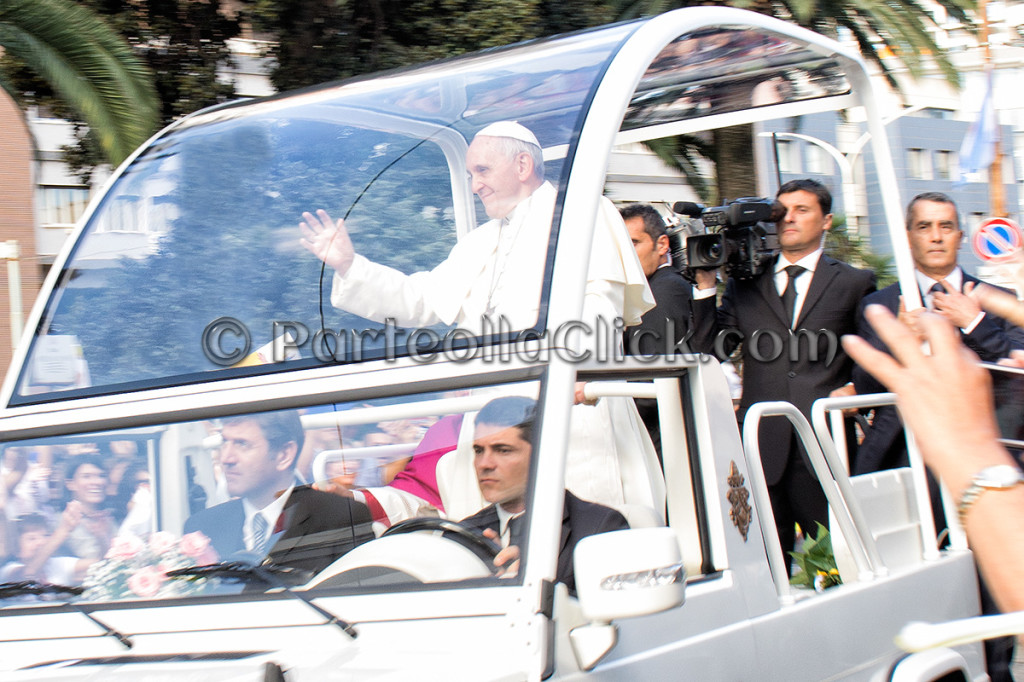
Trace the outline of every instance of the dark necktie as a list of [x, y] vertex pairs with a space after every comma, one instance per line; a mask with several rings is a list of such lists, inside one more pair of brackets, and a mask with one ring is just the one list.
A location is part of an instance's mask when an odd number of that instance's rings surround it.
[[806, 269], [798, 265], [790, 265], [785, 267], [788, 278], [787, 284], [781, 296], [782, 302], [790, 327], [792, 327], [794, 320], [794, 308], [797, 295], [795, 283], [796, 278]]
[[939, 293], [945, 293], [945, 289], [941, 283], [934, 283], [929, 290], [929, 294], [932, 296], [930, 308], [934, 310], [934, 294]]
[[523, 514], [521, 513], [510, 518], [507, 523], [509, 535], [509, 546], [515, 545], [522, 548]]
[[253, 517], [252, 524], [252, 551], [258, 555], [262, 555], [266, 553], [266, 547], [269, 527], [266, 518], [261, 514], [257, 514]]

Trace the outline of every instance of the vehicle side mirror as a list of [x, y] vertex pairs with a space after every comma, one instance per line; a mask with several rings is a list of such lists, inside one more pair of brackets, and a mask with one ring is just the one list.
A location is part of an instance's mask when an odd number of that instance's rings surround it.
[[616, 619], [654, 614], [682, 605], [685, 597], [685, 572], [676, 534], [671, 528], [658, 527], [623, 530], [599, 534], [580, 539], [574, 553], [574, 569], [578, 598], [582, 612], [590, 624], [572, 629], [570, 636], [578, 664], [584, 670], [589, 670], [617, 643], [617, 632], [611, 621]]

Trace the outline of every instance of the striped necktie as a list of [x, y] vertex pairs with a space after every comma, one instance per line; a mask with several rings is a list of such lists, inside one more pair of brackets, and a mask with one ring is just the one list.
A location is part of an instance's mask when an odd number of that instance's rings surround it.
[[264, 555], [267, 549], [266, 545], [269, 538], [269, 525], [266, 519], [261, 513], [257, 513], [252, 520], [252, 551], [259, 555]]

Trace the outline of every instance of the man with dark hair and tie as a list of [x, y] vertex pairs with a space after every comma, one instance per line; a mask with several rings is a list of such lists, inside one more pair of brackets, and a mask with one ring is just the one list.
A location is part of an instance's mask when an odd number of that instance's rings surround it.
[[370, 515], [366, 506], [353, 500], [314, 490], [297, 482], [294, 465], [305, 438], [299, 415], [294, 410], [233, 417], [225, 420], [221, 429], [220, 463], [225, 475], [227, 491], [234, 499], [196, 513], [186, 520], [184, 533], [200, 531], [209, 537], [221, 560], [245, 559], [255, 564], [267, 557], [273, 564], [317, 572], [355, 546], [373, 538]]
[[[898, 282], [875, 293], [863, 300], [858, 321], [858, 334], [880, 350], [887, 349], [863, 316], [863, 307], [870, 304], [882, 304], [915, 330], [920, 312], [926, 309], [942, 315], [959, 328], [961, 340], [984, 361], [994, 362], [1009, 355], [1011, 350], [1024, 349], [1024, 330], [991, 313], [985, 312], [969, 294], [980, 280], [965, 273], [958, 263], [958, 251], [964, 238], [960, 225], [957, 207], [951, 197], [939, 192], [927, 192], [916, 195], [907, 205], [906, 229], [924, 308], [907, 312], [903, 303]], [[872, 425], [859, 448], [851, 472], [857, 474], [908, 465], [903, 428], [894, 406], [876, 408]], [[853, 381], [857, 394], [884, 392], [885, 388], [860, 366], [853, 371]]]
[[[522, 525], [526, 502], [536, 405], [533, 399], [511, 396], [496, 399], [487, 403], [476, 416], [473, 445], [475, 471], [482, 496], [490, 505], [462, 521], [464, 525], [478, 530], [502, 547], [493, 562], [503, 574], [514, 575], [518, 568], [523, 529]], [[594, 534], [629, 528], [626, 520], [620, 513], [608, 507], [581, 500], [567, 490], [565, 495], [561, 539], [555, 579], [567, 585], [570, 594], [576, 594], [573, 570], [573, 552], [580, 539]]]
[[[883, 305], [919, 334], [918, 319], [922, 311], [930, 310], [943, 316], [959, 329], [961, 340], [983, 361], [994, 362], [1009, 355], [1011, 350], [1024, 349], [1024, 330], [993, 314], [982, 310], [976, 300], [969, 295], [980, 280], [965, 273], [958, 263], [958, 252], [964, 238], [955, 201], [941, 192], [925, 192], [914, 197], [907, 206], [906, 227], [917, 280], [924, 307], [907, 312], [897, 283], [866, 297], [859, 312], [858, 335], [880, 350], [889, 351], [862, 313], [865, 306], [872, 304]], [[908, 466], [909, 461], [903, 427], [896, 406], [883, 406], [875, 409], [872, 422], [852, 464], [852, 473], [857, 474]], [[985, 640], [987, 669], [992, 680], [1011, 680], [1010, 663], [1012, 659], [1014, 640], [1009, 637]], [[859, 394], [886, 392], [885, 388], [858, 365], [853, 372], [854, 387]], [[937, 481], [929, 474], [929, 490], [937, 530], [946, 527]], [[982, 582], [982, 608], [985, 615], [998, 612]]]
[[[706, 270], [697, 271], [697, 289], [694, 293], [694, 317], [714, 316], [716, 342], [714, 349], [694, 349], [716, 353], [722, 361], [742, 342], [743, 388], [738, 417], [741, 422], [750, 406], [757, 402], [783, 400], [793, 404], [809, 419], [813, 402], [848, 384], [853, 365], [839, 343], [840, 336], [854, 332], [859, 301], [875, 290], [875, 275], [831, 258], [823, 253], [824, 237], [832, 222], [830, 191], [820, 183], [807, 178], [784, 183], [775, 196], [786, 212], [776, 225], [781, 252], [774, 267], [749, 279], [729, 279], [720, 307], [715, 308], [715, 272]], [[828, 508], [824, 493], [787, 418], [773, 417], [762, 420], [759, 435], [760, 454], [783, 551], [794, 549], [796, 523], [807, 534], [816, 534], [816, 522], [828, 526]]]

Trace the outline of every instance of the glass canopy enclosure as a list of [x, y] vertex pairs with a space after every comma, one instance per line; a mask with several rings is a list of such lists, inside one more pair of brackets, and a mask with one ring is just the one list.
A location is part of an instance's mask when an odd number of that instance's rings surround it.
[[[632, 35], [660, 20], [614, 26], [394, 73], [210, 109], [177, 122], [144, 147], [122, 168], [86, 215], [67, 258], [57, 264], [53, 288], [32, 322], [32, 339], [5, 388], [9, 405], [188, 384], [214, 379], [394, 358], [453, 343], [488, 343], [498, 339], [495, 331], [479, 325], [453, 337], [457, 322], [446, 318], [413, 324], [380, 316], [363, 317], [361, 305], [331, 305], [333, 272], [299, 244], [301, 214], [319, 209], [346, 221], [357, 254], [406, 275], [438, 267], [456, 244], [488, 219], [473, 195], [465, 164], [466, 150], [476, 132], [494, 121], [514, 120], [532, 130], [544, 150], [545, 176], [557, 194], [551, 224], [539, 233], [533, 274], [513, 273], [524, 311], [506, 331], [546, 329], [564, 200], [582, 130], [589, 119], [608, 119], [606, 146], [700, 129], [704, 121], [724, 116], [756, 117], [761, 109], [841, 98], [853, 89], [838, 57], [814, 45], [753, 26], [723, 22], [682, 32], [640, 62]], [[595, 95], [607, 89], [633, 89], [623, 112], [594, 109]]]

